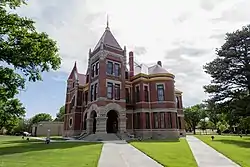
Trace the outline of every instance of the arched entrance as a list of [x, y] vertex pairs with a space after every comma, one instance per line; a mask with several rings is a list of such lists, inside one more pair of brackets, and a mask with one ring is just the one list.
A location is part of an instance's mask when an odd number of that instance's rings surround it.
[[96, 111], [93, 110], [91, 113], [90, 117], [93, 119], [92, 132], [93, 133], [97, 132], [96, 131], [96, 118], [97, 116]]
[[107, 133], [117, 133], [118, 129], [118, 115], [116, 111], [114, 110], [110, 110], [107, 114], [108, 119], [107, 117], [106, 129]]

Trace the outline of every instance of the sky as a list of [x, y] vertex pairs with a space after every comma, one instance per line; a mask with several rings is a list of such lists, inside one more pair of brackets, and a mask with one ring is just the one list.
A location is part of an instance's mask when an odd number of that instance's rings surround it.
[[211, 78], [204, 73], [203, 66], [215, 58], [215, 49], [220, 47], [224, 43], [225, 33], [234, 31], [250, 23], [250, 0], [157, 0], [151, 1], [137, 0], [41, 0], [28, 1], [28, 5], [20, 7], [17, 12], [22, 16], [26, 16], [32, 18], [36, 23], [37, 30], [47, 32], [52, 39], [56, 40], [59, 48], [62, 60], [61, 69], [55, 72], [43, 73], [43, 82], [27, 83], [25, 90], [18, 95], [26, 108], [27, 113], [26, 117], [31, 117], [36, 114], [42, 112], [49, 113], [54, 117], [65, 101], [66, 81], [68, 76], [76, 60], [79, 73], [85, 73], [86, 69], [89, 48], [93, 49], [106, 28], [107, 14], [109, 17], [109, 26], [113, 34], [121, 46], [126, 46], [128, 51], [134, 51], [136, 62], [151, 64], [161, 60], [164, 67], [176, 76], [175, 81], [176, 88], [183, 91], [183, 98], [184, 106], [190, 106], [201, 102], [208, 97], [204, 92], [203, 86], [209, 83]]

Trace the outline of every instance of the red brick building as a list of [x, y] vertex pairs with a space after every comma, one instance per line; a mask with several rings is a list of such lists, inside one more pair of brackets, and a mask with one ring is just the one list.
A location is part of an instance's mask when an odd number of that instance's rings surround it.
[[67, 81], [66, 106], [64, 128], [64, 136], [74, 136], [83, 133], [91, 134], [92, 133], [102, 133], [133, 134], [136, 136], [144, 138], [177, 138], [181, 135], [185, 135], [184, 124], [184, 119], [182, 103], [182, 92], [178, 91], [175, 87], [174, 75], [170, 73], [162, 67], [161, 61], [159, 61], [153, 66], [149, 67], [144, 64], [138, 65], [134, 62], [134, 57], [133, 52], [129, 52], [128, 63], [127, 68], [127, 56], [126, 47], [122, 48], [116, 40], [107, 25], [104, 33], [94, 49], [89, 51], [88, 66], [86, 74], [82, 74], [78, 73], [76, 62]]

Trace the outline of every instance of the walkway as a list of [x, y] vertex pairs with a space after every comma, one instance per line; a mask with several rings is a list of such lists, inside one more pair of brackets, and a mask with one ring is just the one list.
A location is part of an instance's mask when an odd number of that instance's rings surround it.
[[109, 142], [105, 142], [103, 146], [102, 152], [99, 160], [98, 167], [162, 167], [162, 165], [161, 165], [143, 153], [124, 141], [111, 141]]
[[236, 164], [232, 161], [226, 157], [209, 146], [197, 138], [193, 136], [187, 136], [186, 139], [191, 149], [194, 156], [199, 167], [238, 167], [240, 166]]

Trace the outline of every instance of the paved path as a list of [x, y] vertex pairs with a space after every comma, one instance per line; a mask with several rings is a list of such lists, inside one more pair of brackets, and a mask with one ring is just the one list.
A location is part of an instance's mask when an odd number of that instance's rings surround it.
[[199, 167], [238, 167], [240, 166], [236, 164], [232, 161], [226, 157], [209, 146], [197, 138], [193, 136], [187, 136], [186, 138], [189, 145], [195, 158], [197, 163]]
[[98, 163], [98, 167], [164, 167], [143, 153], [124, 141], [111, 141], [109, 142], [104, 142], [104, 143], [101, 155]]

